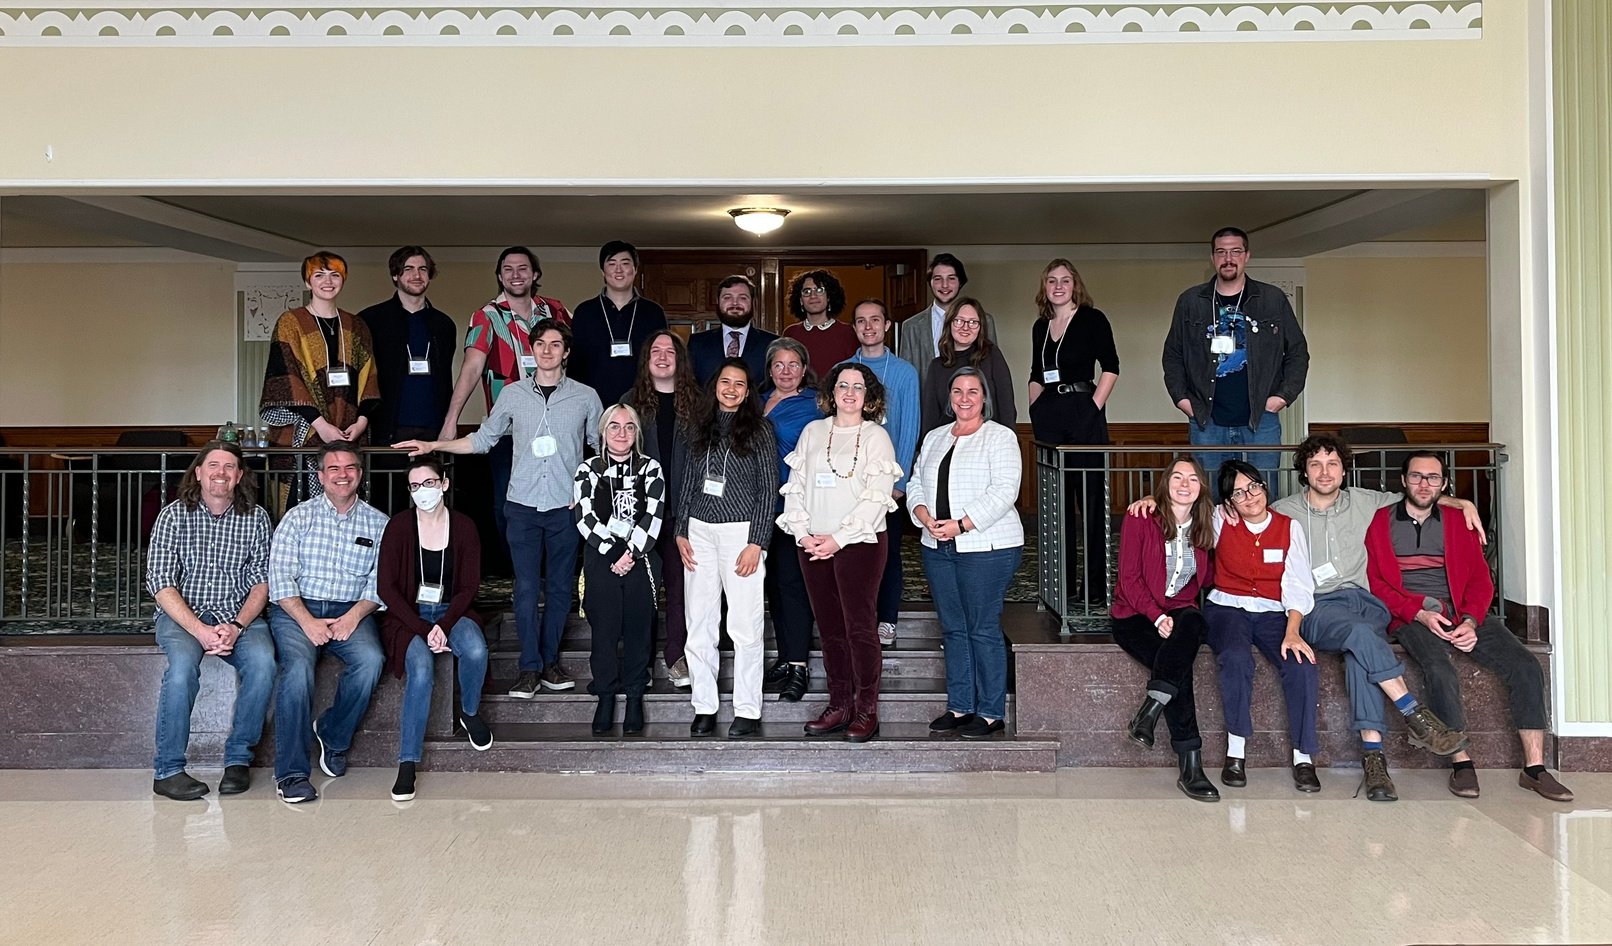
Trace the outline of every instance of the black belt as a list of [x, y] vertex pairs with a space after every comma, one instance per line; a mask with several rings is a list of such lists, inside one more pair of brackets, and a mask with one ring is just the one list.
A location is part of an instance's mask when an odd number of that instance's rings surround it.
[[1052, 393], [1063, 395], [1073, 393], [1094, 393], [1096, 386], [1092, 381], [1080, 381], [1071, 383], [1062, 383], [1049, 386]]

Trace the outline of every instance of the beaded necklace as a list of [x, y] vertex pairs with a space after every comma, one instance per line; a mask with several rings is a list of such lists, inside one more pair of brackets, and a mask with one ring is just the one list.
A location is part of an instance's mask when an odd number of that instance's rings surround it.
[[862, 424], [858, 423], [853, 452], [852, 464], [849, 471], [841, 475], [835, 468], [832, 453], [832, 439], [834, 426], [831, 419], [831, 424], [825, 449], [825, 459], [830, 470], [837, 478], [849, 480], [854, 474], [859, 456]]

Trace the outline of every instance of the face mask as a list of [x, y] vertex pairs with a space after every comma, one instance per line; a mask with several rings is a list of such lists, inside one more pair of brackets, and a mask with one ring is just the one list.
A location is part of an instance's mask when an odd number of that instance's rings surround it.
[[421, 510], [428, 513], [433, 511], [442, 503], [443, 491], [438, 487], [423, 487], [410, 494], [414, 504]]

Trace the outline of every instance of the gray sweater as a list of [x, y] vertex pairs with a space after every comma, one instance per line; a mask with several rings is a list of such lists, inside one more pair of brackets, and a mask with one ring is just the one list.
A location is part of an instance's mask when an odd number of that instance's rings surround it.
[[[546, 400], [533, 382], [513, 382], [504, 386], [489, 416], [469, 438], [475, 453], [487, 453], [505, 433], [513, 432], [514, 459], [507, 500], [542, 511], [568, 507], [572, 503], [574, 474], [583, 459], [585, 447], [596, 451], [600, 444], [598, 425], [602, 405], [594, 389], [564, 376], [554, 391]], [[539, 437], [553, 437], [555, 449], [545, 457], [538, 457]]]
[[1313, 510], [1306, 498], [1307, 490], [1289, 495], [1272, 503], [1271, 508], [1296, 521], [1302, 526], [1308, 543], [1309, 559], [1312, 571], [1321, 570], [1330, 562], [1335, 572], [1323, 580], [1317, 575], [1315, 593], [1320, 596], [1350, 586], [1369, 591], [1365, 535], [1378, 510], [1404, 498], [1398, 493], [1384, 493], [1357, 487], [1343, 488], [1334, 504], [1327, 510]]

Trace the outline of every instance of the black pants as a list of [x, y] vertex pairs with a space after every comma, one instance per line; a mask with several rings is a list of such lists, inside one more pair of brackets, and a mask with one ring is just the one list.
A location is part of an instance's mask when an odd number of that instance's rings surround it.
[[1156, 627], [1145, 616], [1137, 615], [1113, 621], [1112, 635], [1117, 645], [1152, 672], [1146, 689], [1171, 697], [1163, 712], [1171, 735], [1172, 748], [1179, 752], [1201, 749], [1202, 743], [1197, 722], [1193, 686], [1193, 666], [1208, 628], [1201, 612], [1193, 607], [1169, 612], [1174, 621], [1172, 633], [1168, 638], [1161, 637]]
[[908, 515], [904, 498], [897, 501], [897, 510], [886, 515], [887, 555], [877, 600], [877, 620], [881, 623], [898, 623], [904, 588], [904, 576], [902, 568], [901, 541], [908, 522]]
[[769, 546], [764, 586], [780, 659], [795, 663], [808, 662], [814, 618], [798, 556], [798, 548], [793, 537], [775, 526]]
[[[1513, 725], [1520, 730], [1545, 730], [1547, 726], [1543, 671], [1537, 658], [1504, 624], [1501, 618], [1491, 613], [1478, 625], [1476, 642], [1470, 654], [1473, 661], [1497, 674], [1507, 688]], [[1393, 628], [1392, 634], [1421, 668], [1425, 679], [1424, 696], [1433, 712], [1452, 728], [1464, 731], [1466, 723], [1460, 692], [1460, 675], [1452, 660], [1453, 645], [1435, 635], [1418, 621]]]
[[[1070, 459], [1071, 466], [1096, 472], [1067, 474], [1064, 484], [1066, 503], [1063, 527], [1070, 600], [1105, 601], [1108, 592], [1106, 520], [1108, 513], [1103, 472], [1104, 456], [1101, 452], [1075, 453]], [[1052, 444], [1106, 445], [1110, 443], [1105, 413], [1097, 408], [1090, 393], [1075, 392], [1059, 395], [1049, 388], [1041, 393], [1029, 410], [1035, 441]], [[1075, 585], [1083, 579], [1083, 595], [1077, 599]], [[1084, 548], [1086, 564], [1082, 572], [1079, 551]]]
[[583, 567], [585, 579], [584, 606], [591, 630], [591, 681], [588, 692], [602, 696], [624, 692], [629, 697], [643, 696], [649, 684], [656, 599], [651, 559], [639, 559], [625, 576], [618, 576], [610, 569], [615, 560], [609, 561], [589, 546], [585, 550]]

